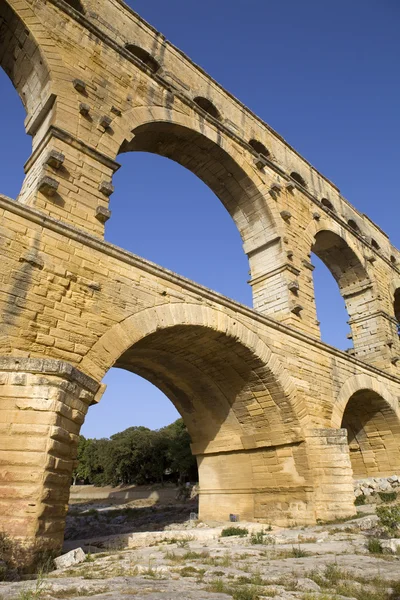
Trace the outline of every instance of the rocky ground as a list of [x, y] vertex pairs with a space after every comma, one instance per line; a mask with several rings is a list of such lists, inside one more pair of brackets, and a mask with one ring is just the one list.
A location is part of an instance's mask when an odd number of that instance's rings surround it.
[[[368, 503], [359, 507], [358, 518], [343, 522], [285, 529], [248, 523], [226, 524], [197, 522], [195, 501], [167, 507], [111, 505], [104, 502], [72, 505], [69, 515], [65, 551], [80, 547], [84, 549], [83, 562], [55, 570], [30, 581], [6, 582], [0, 584], [0, 600], [44, 600], [90, 598], [94, 600], [159, 600], [215, 600], [219, 599], [254, 600], [274, 597], [285, 600], [321, 600], [354, 598], [358, 600], [400, 600], [400, 540], [395, 537], [400, 531], [394, 523], [386, 530], [376, 512], [375, 494], [379, 504], [395, 513], [400, 509], [397, 498], [384, 505], [376, 491], [368, 495]], [[244, 531], [233, 530], [234, 536], [226, 536], [226, 527], [241, 527]]]

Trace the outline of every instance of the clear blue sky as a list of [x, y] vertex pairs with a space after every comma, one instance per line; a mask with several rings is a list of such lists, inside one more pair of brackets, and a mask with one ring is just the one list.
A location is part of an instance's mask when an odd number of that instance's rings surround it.
[[[132, 0], [128, 4], [281, 134], [318, 169], [337, 184], [345, 197], [386, 231], [395, 245], [400, 243], [399, 227], [400, 103], [400, 3], [396, 0], [282, 0], [275, 2], [264, 0], [204, 0], [201, 4], [185, 0], [156, 1]], [[112, 198], [112, 217], [107, 226], [106, 239], [246, 304], [251, 304], [247, 260], [242, 251], [240, 238], [230, 218], [214, 195], [194, 175], [168, 160], [157, 156], [136, 153], [119, 157], [123, 166], [114, 179], [116, 191]], [[132, 425], [141, 424], [156, 428], [173, 421], [177, 415], [171, 403], [149, 383], [130, 374], [114, 370], [107, 375], [108, 389], [100, 405], [90, 410], [82, 432], [88, 436], [106, 436]], [[24, 111], [6, 76], [0, 71], [0, 95], [3, 118], [0, 151], [0, 191], [14, 198], [18, 193], [23, 175], [22, 164], [29, 155], [30, 140], [23, 132]], [[315, 274], [318, 312], [324, 341], [346, 349], [347, 317], [335, 281], [317, 260]]]

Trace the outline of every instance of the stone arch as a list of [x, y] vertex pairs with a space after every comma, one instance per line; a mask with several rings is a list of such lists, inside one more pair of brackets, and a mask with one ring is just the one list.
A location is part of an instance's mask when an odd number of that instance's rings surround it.
[[357, 375], [346, 381], [339, 394], [333, 408], [331, 425], [335, 428], [345, 428], [348, 433], [348, 441], [354, 478], [358, 478], [374, 476], [385, 476], [400, 472], [400, 427], [399, 410], [397, 398], [391, 397], [386, 387], [380, 382], [368, 375]]
[[[254, 498], [242, 494], [239, 489], [275, 487], [277, 481], [285, 488], [305, 483], [308, 470], [301, 424], [305, 416], [301, 399], [297, 397], [291, 378], [265, 344], [250, 330], [233, 317], [212, 308], [190, 304], [170, 304], [144, 310], [113, 326], [94, 346], [79, 367], [98, 380], [113, 366], [131, 371], [147, 379], [162, 390], [174, 404], [184, 420], [192, 439], [192, 450], [198, 460], [200, 485], [205, 494], [201, 496], [200, 507], [203, 518], [215, 510], [215, 495], [217, 491], [225, 519], [228, 504], [232, 502], [232, 494], [238, 494], [237, 505], [248, 518], [255, 518]], [[288, 449], [282, 456], [277, 449], [283, 445]], [[270, 470], [271, 461], [277, 461], [277, 468]], [[287, 515], [282, 513], [281, 518], [286, 519]]]
[[119, 120], [115, 127], [113, 140], [115, 155], [121, 152], [144, 151], [161, 155], [177, 162], [195, 174], [212, 190], [222, 203], [234, 221], [243, 241], [243, 248], [249, 259], [252, 280], [264, 274], [265, 263], [278, 260], [281, 251], [280, 244], [280, 227], [276, 204], [272, 202], [266, 185], [250, 160], [245, 160], [243, 154], [230, 139], [222, 135], [219, 130], [194, 111], [189, 114], [185, 114], [173, 108], [144, 106], [133, 109]]
[[171, 330], [178, 327], [199, 327], [218, 336], [224, 336], [231, 347], [236, 344], [250, 354], [258, 364], [258, 368], [270, 374], [270, 381], [274, 381], [274, 393], [283, 403], [281, 407], [287, 423], [293, 421], [293, 426], [298, 427], [304, 419], [306, 408], [302, 400], [297, 395], [295, 386], [286, 370], [264, 342], [252, 331], [233, 317], [213, 308], [186, 303], [182, 304], [169, 304], [143, 310], [130, 316], [107, 331], [96, 343], [80, 364], [80, 368], [86, 373], [97, 380], [101, 380], [109, 369], [116, 364], [125, 353], [137, 343], [163, 330]]
[[400, 323], [400, 277], [394, 277], [391, 282], [390, 291], [389, 303], [389, 307], [390, 315], [394, 317]]
[[[0, 0], [0, 65], [11, 80], [23, 104], [28, 115], [33, 113], [37, 106], [39, 95], [38, 90], [43, 90], [49, 81], [50, 77], [48, 66], [41, 50], [26, 20], [14, 11], [10, 4], [4, 0]], [[31, 12], [30, 6], [28, 10], [24, 12], [24, 16]]]
[[306, 231], [306, 239], [311, 252], [315, 253], [324, 263], [336, 281], [345, 303], [347, 312], [350, 318], [349, 322], [352, 332], [355, 350], [358, 346], [357, 339], [357, 332], [354, 324], [358, 319], [362, 319], [376, 306], [375, 293], [366, 264], [351, 236], [339, 224], [326, 218], [322, 218], [317, 221], [313, 220], [309, 225]]

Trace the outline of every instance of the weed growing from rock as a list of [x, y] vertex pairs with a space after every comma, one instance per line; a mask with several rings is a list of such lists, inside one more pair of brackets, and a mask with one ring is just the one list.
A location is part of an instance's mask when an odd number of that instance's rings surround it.
[[248, 530], [249, 529], [236, 526], [237, 527], [233, 526], [225, 528], [221, 532], [221, 537], [226, 537], [235, 536], [244, 537], [248, 535]]

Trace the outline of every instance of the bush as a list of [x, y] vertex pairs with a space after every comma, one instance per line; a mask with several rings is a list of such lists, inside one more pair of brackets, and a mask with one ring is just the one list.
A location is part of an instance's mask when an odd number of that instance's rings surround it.
[[365, 505], [366, 501], [366, 497], [363, 495], [359, 495], [361, 496], [356, 497], [354, 503], [355, 506]]
[[368, 540], [367, 547], [368, 551], [373, 554], [381, 554], [383, 553], [383, 549], [381, 544], [379, 540], [375, 538], [372, 538]]
[[397, 532], [400, 526], [400, 505], [389, 507], [382, 507], [384, 506], [377, 507], [376, 513], [379, 518], [381, 526], [382, 526], [386, 529], [388, 533], [392, 534]]
[[380, 498], [383, 502], [389, 503], [395, 501], [397, 498], [397, 493], [395, 492], [378, 492], [378, 494]]
[[222, 530], [221, 535], [221, 537], [226, 537], [235, 536], [244, 537], [248, 535], [248, 529], [239, 527], [232, 526], [226, 528]]

